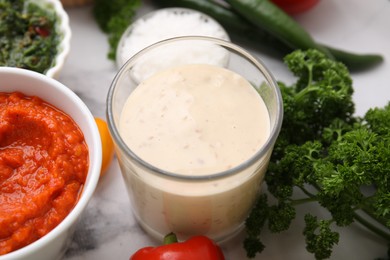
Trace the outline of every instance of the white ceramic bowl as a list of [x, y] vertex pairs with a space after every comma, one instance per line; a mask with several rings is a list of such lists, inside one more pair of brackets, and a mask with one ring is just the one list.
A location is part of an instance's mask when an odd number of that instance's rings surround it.
[[93, 116], [87, 107], [79, 97], [67, 87], [54, 79], [42, 74], [24, 69], [4, 67], [0, 67], [0, 92], [11, 92], [18, 91], [28, 95], [32, 95], [37, 96], [53, 105], [66, 113], [73, 118], [83, 132], [89, 151], [89, 168], [87, 178], [81, 195], [75, 207], [61, 223], [46, 235], [31, 244], [13, 252], [0, 256], [0, 260], [19, 259], [33, 259], [46, 260], [60, 259], [65, 252], [73, 233], [77, 219], [79, 218], [92, 196], [97, 185], [100, 174], [102, 155], [100, 135]]
[[[163, 8], [147, 13], [129, 25], [129, 26], [122, 35], [117, 47], [116, 58], [116, 63], [119, 68], [123, 66], [128, 59], [141, 50], [157, 42], [171, 38], [185, 36], [205, 36], [223, 39], [223, 40], [230, 41], [230, 37], [222, 25], [213, 18], [202, 12], [187, 8], [173, 7], [168, 8]], [[172, 20], [168, 22], [164, 20]], [[197, 21], [197, 25], [193, 23]]]

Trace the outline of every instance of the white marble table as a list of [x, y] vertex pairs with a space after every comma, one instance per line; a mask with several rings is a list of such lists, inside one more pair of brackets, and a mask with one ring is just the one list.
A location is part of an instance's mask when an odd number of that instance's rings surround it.
[[[324, 0], [311, 11], [296, 18], [320, 42], [358, 52], [379, 52], [385, 56], [386, 62], [373, 70], [352, 74], [355, 91], [354, 98], [357, 104], [357, 114], [361, 115], [370, 107], [385, 105], [390, 99], [390, 1], [386, 0], [367, 1], [363, 0]], [[114, 160], [107, 174], [101, 179], [96, 191], [85, 213], [80, 221], [65, 259], [70, 260], [126, 259], [139, 248], [149, 245], [158, 245], [137, 224], [131, 212], [130, 205], [117, 162]], [[94, 115], [105, 118], [105, 102], [108, 89], [117, 69], [114, 63], [106, 58], [108, 47], [106, 35], [99, 30], [91, 14], [91, 6], [68, 9], [73, 34], [71, 52], [59, 80], [79, 95], [86, 103]], [[386, 252], [386, 244], [357, 224], [342, 230], [339, 244], [334, 249], [332, 259], [373, 259], [380, 256], [384, 257]], [[294, 221], [293, 226], [289, 231], [276, 235], [264, 233], [263, 240], [267, 246], [262, 254], [255, 259], [313, 259], [313, 256], [306, 252], [302, 235], [303, 221]], [[273, 73], [276, 79], [289, 83], [293, 79], [281, 61], [269, 57], [265, 54], [255, 53], [263, 60]], [[243, 234], [221, 246], [228, 260], [247, 259], [241, 245]], [[325, 214], [315, 204], [298, 208], [298, 215], [301, 216], [310, 208], [319, 214]], [[143, 5], [138, 14], [138, 16], [152, 9], [147, 0], [143, 1]]]

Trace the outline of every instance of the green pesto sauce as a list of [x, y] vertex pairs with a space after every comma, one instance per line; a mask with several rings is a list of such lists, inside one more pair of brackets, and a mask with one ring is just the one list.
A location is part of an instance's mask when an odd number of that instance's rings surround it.
[[27, 69], [42, 73], [45, 73], [48, 69], [54, 65], [56, 54], [57, 56], [58, 36], [55, 26], [57, 19], [54, 10], [44, 9], [36, 4], [23, 0], [0, 0], [0, 66], [18, 67]]

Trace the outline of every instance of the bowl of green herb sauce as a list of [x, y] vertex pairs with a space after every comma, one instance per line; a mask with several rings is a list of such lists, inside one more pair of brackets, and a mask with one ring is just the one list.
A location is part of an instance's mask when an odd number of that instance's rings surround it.
[[54, 78], [58, 77], [60, 71], [69, 52], [71, 34], [68, 15], [63, 8], [60, 1], [52, 0], [20, 0], [16, 1], [10, 0], [0, 0], [0, 66], [22, 68], [38, 72]]

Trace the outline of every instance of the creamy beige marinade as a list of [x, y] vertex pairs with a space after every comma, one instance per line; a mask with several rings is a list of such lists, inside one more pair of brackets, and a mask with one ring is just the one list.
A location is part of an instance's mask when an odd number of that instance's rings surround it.
[[[120, 117], [120, 133], [129, 147], [144, 160], [162, 169], [185, 175], [205, 175], [229, 169], [249, 159], [263, 145], [269, 134], [269, 117], [263, 100], [249, 83], [240, 76], [226, 69], [209, 65], [183, 65], [159, 73], [140, 84], [128, 98]], [[260, 190], [260, 185], [265, 173], [270, 155], [269, 151], [251, 165], [234, 174], [221, 178], [199, 181], [167, 178], [137, 164], [127, 157], [119, 157], [133, 207], [133, 211], [140, 224], [153, 236], [160, 240], [169, 232], [173, 232], [182, 240], [197, 234], [204, 234], [218, 241], [225, 239], [240, 230]]]
[[204, 175], [224, 171], [240, 164], [252, 157], [261, 147], [268, 138], [270, 130], [268, 113], [265, 104], [260, 96], [249, 82], [239, 75], [226, 69], [211, 65], [197, 64], [178, 66], [158, 73], [141, 83], [129, 96], [122, 111], [120, 121], [120, 132], [123, 139], [133, 152], [149, 163], [164, 170], [181, 174], [194, 175]]

